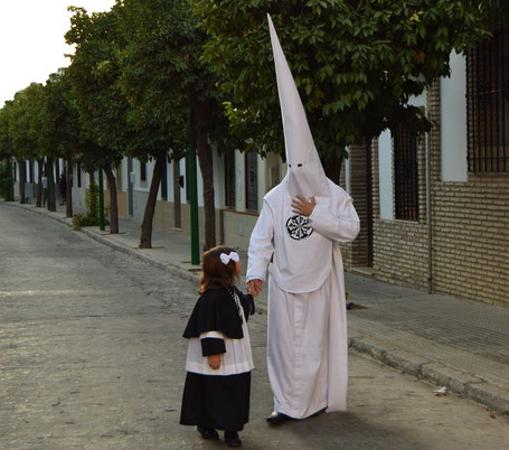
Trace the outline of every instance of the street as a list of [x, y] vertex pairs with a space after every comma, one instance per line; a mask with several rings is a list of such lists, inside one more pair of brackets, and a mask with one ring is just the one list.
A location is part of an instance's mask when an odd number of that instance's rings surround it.
[[[200, 439], [194, 429], [178, 425], [186, 346], [181, 334], [196, 297], [197, 285], [129, 256], [116, 252], [61, 224], [28, 211], [0, 203], [0, 450], [64, 450], [83, 449], [106, 450], [146, 450], [224, 448], [224, 442], [207, 442]], [[273, 408], [265, 367], [265, 314], [257, 314], [249, 323], [256, 365], [252, 388], [251, 421], [241, 435], [246, 449], [325, 449], [456, 450], [506, 450], [509, 440], [509, 420], [489, 412], [480, 405], [452, 395], [437, 396], [432, 393], [436, 388], [352, 352], [350, 359], [349, 413], [334, 413], [276, 428], [267, 427], [264, 418]]]

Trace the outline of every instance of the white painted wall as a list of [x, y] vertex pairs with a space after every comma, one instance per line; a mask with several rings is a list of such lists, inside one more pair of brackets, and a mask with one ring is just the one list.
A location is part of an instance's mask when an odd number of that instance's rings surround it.
[[186, 185], [187, 187], [186, 170], [186, 160], [185, 158], [181, 158], [179, 162], [180, 166], [180, 174], [184, 176], [184, 185], [182, 189], [181, 187], [181, 203], [183, 203], [187, 204], [187, 190]]
[[236, 210], [240, 212], [246, 211], [246, 199], [245, 164], [245, 154], [236, 149], [235, 154], [235, 164], [236, 196]]
[[224, 183], [225, 179], [224, 166], [224, 155], [220, 155], [217, 150], [216, 146], [213, 147], [213, 165], [214, 181], [215, 203], [215, 209], [221, 209], [225, 207], [225, 190]]
[[391, 132], [388, 129], [379, 136], [378, 143], [379, 183], [380, 209], [380, 218], [388, 220], [394, 220], [394, 210], [393, 206], [394, 202], [393, 177], [393, 149]]
[[257, 209], [259, 213], [263, 204], [263, 198], [267, 190], [267, 176], [266, 171], [267, 159], [261, 157], [258, 153], [257, 158]]
[[[342, 186], [344, 190], [348, 192], [349, 193], [351, 193], [351, 168], [350, 159], [348, 158], [343, 160], [345, 177], [345, 186]], [[349, 150], [347, 146], [347, 148], [347, 153]]]
[[465, 56], [453, 52], [450, 58], [451, 74], [451, 78], [442, 78], [440, 83], [441, 93], [441, 173], [442, 181], [455, 181], [462, 182], [467, 181], [468, 177], [467, 152], [467, 133], [466, 92], [466, 63]]

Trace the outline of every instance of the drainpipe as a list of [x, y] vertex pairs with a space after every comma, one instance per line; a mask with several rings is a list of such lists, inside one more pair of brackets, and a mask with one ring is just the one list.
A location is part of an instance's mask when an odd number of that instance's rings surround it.
[[[427, 291], [428, 295], [433, 293], [433, 227], [432, 204], [432, 196], [431, 157], [430, 140], [429, 133], [425, 133], [425, 151], [426, 195], [426, 206], [427, 228], [428, 259]], [[440, 86], [433, 92], [438, 98], [440, 94]], [[438, 123], [434, 126], [440, 126]]]

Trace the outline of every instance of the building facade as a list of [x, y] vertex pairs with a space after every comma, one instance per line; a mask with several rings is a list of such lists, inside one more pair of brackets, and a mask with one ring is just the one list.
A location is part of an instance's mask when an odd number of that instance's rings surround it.
[[[341, 184], [352, 196], [361, 220], [361, 233], [355, 242], [342, 248], [345, 266], [350, 270], [363, 272], [386, 282], [401, 284], [433, 292], [442, 292], [491, 303], [509, 305], [509, 35], [507, 29], [499, 29], [493, 37], [465, 55], [453, 53], [450, 58], [451, 76], [438, 81], [423, 95], [410, 101], [423, 109], [433, 124], [432, 132], [419, 137], [404, 129], [387, 130], [369, 145], [351, 146], [342, 171]], [[266, 193], [282, 179], [287, 168], [278, 155], [270, 152], [264, 159], [255, 153], [238, 152], [222, 154], [213, 149], [217, 241], [245, 250]], [[190, 231], [186, 163], [183, 159], [177, 162], [167, 161], [158, 197], [154, 221], [155, 229]], [[141, 222], [150, 186], [154, 164], [125, 157], [116, 170], [119, 214]], [[73, 209], [79, 213], [86, 209], [86, 192], [90, 182], [89, 175], [74, 166]], [[26, 163], [28, 196], [34, 198], [37, 169]], [[203, 182], [198, 169], [199, 222], [203, 238]], [[54, 170], [57, 178], [62, 165], [60, 160]], [[16, 168], [18, 180], [20, 167]]]

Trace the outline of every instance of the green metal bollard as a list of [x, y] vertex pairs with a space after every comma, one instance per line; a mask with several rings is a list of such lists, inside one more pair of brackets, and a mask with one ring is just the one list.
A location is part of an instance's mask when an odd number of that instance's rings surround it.
[[105, 231], [104, 203], [104, 195], [103, 174], [103, 170], [99, 168], [99, 226], [101, 231]]

